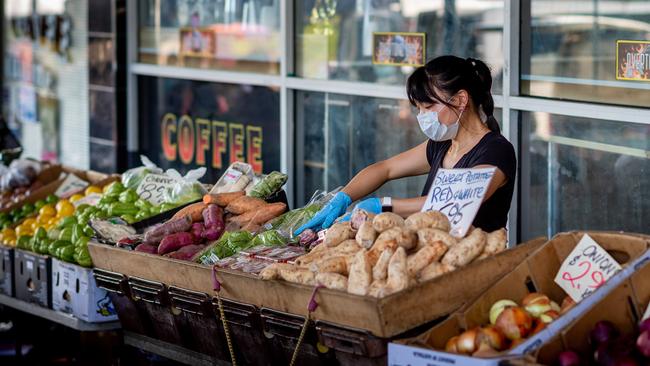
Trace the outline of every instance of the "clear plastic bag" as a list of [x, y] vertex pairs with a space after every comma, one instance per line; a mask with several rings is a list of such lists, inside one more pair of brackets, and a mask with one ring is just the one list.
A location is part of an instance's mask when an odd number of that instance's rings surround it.
[[143, 165], [142, 166], [130, 169], [123, 173], [121, 180], [124, 186], [128, 188], [135, 189], [138, 187], [146, 175], [151, 174], [162, 174], [163, 170], [155, 165], [152, 161], [145, 156], [140, 154], [140, 158]]
[[191, 170], [183, 177], [176, 169], [168, 169], [165, 174], [177, 180], [177, 183], [165, 192], [164, 197], [165, 202], [175, 204], [183, 204], [199, 200], [208, 192], [199, 181], [205, 174], [207, 170], [204, 166], [197, 169]]
[[25, 159], [20, 159], [13, 161], [5, 171], [3, 171], [0, 177], [0, 191], [12, 190], [16, 188], [30, 186], [37, 178], [41, 170], [41, 164], [36, 161]]

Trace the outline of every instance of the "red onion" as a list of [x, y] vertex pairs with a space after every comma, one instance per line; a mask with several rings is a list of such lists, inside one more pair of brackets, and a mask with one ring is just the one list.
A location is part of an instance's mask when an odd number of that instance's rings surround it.
[[565, 351], [559, 354], [558, 361], [559, 366], [578, 366], [582, 365], [579, 355], [576, 352], [572, 351]]
[[638, 350], [642, 355], [646, 357], [650, 357], [650, 330], [644, 330], [639, 336], [636, 341], [636, 345]]
[[597, 348], [599, 344], [606, 342], [613, 341], [617, 337], [619, 333], [615, 326], [611, 322], [607, 321], [598, 321], [595, 325], [591, 331], [589, 340], [592, 347]]

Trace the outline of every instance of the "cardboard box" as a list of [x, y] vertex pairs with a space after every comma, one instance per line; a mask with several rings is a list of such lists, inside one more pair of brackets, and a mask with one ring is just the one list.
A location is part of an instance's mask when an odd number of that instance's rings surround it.
[[[334, 290], [320, 289], [316, 298], [320, 306], [311, 316], [313, 320], [320, 320], [353, 328], [367, 330], [376, 337], [390, 338], [446, 315], [460, 307], [469, 298], [475, 297], [499, 278], [508, 272], [544, 243], [545, 239], [539, 239], [474, 263], [463, 268], [381, 299], [354, 295]], [[89, 242], [89, 248], [95, 267], [105, 270], [199, 292], [211, 294], [213, 290], [211, 267], [149, 254], [129, 251], [97, 243]], [[217, 269], [216, 274], [222, 284], [221, 296], [232, 300], [302, 316], [307, 315], [307, 305], [313, 293], [313, 287], [280, 281], [262, 281], [256, 276], [236, 271]]]
[[117, 314], [106, 290], [97, 287], [93, 274], [93, 270], [55, 259], [52, 259], [52, 301], [53, 309], [72, 314], [76, 317], [87, 322], [95, 323], [113, 321], [117, 319]]
[[13, 278], [14, 266], [14, 249], [12, 248], [0, 245], [0, 294], [2, 294], [13, 297], [15, 295], [14, 276]]
[[63, 170], [62, 166], [58, 164], [45, 167], [39, 174], [36, 180], [42, 184], [41, 187], [36, 189], [23, 199], [3, 209], [0, 209], [0, 212], [8, 212], [15, 208], [20, 207], [24, 204], [30, 202], [34, 202], [39, 199], [31, 200], [31, 196], [42, 195], [44, 191], [48, 191], [53, 183], [59, 180], [61, 174]]
[[[520, 358], [524, 355], [533, 352], [545, 342], [551, 339], [559, 332], [574, 318], [582, 312], [591, 304], [606, 295], [609, 290], [625, 279], [634, 268], [635, 262], [645, 260], [650, 254], [647, 250], [650, 245], [650, 236], [631, 234], [599, 232], [588, 232], [588, 234], [622, 265], [629, 265], [622, 271], [613, 277], [603, 286], [573, 309], [548, 325], [546, 329], [529, 338], [521, 344], [497, 358], [483, 359], [447, 353], [442, 351], [450, 338], [474, 327], [489, 324], [489, 312], [492, 305], [502, 299], [511, 299], [518, 303], [530, 292], [541, 292], [559, 304], [565, 296], [564, 292], [553, 280], [562, 263], [586, 232], [571, 232], [556, 235], [552, 240], [531, 255], [511, 272], [491, 286], [487, 290], [444, 321], [418, 337], [400, 341], [394, 346], [389, 348], [389, 365], [401, 364], [399, 357], [415, 352], [419, 355], [424, 355], [416, 365], [423, 364], [427, 360], [438, 360], [434, 365], [460, 364], [467, 365], [496, 365], [505, 359]], [[391, 358], [391, 348], [394, 353]]]
[[21, 300], [32, 303], [36, 303], [44, 307], [52, 308], [51, 289], [52, 284], [51, 267], [51, 257], [18, 249], [14, 249], [14, 261], [15, 297]]

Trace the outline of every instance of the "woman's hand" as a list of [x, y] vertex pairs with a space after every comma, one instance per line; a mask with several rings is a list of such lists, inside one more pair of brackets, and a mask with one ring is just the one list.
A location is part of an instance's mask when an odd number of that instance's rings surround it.
[[344, 214], [352, 202], [350, 196], [344, 192], [338, 192], [327, 205], [326, 205], [309, 221], [295, 231], [294, 235], [298, 235], [307, 229], [311, 229], [318, 232], [320, 229], [329, 228], [333, 223], [335, 219]]

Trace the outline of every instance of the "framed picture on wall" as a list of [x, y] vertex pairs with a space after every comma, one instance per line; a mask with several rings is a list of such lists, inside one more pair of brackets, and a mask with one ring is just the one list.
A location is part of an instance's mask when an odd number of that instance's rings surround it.
[[420, 66], [424, 65], [426, 58], [425, 51], [426, 47], [426, 33], [387, 32], [373, 32], [373, 64], [377, 65], [396, 66]]
[[650, 81], [650, 41], [618, 40], [616, 44], [616, 80], [639, 81]]
[[207, 57], [211, 58], [215, 57], [216, 51], [216, 35], [213, 29], [205, 28], [185, 27], [187, 28], [181, 28], [180, 33], [180, 50], [179, 55], [182, 56]]

